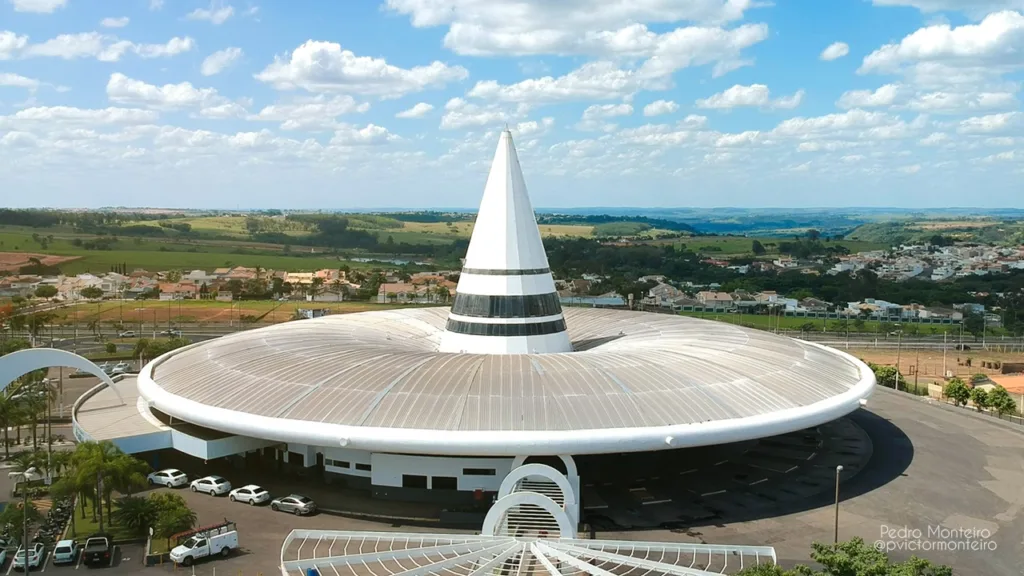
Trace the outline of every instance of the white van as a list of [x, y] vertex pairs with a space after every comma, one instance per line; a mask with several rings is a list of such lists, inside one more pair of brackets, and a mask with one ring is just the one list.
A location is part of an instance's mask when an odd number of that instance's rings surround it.
[[195, 560], [209, 556], [219, 555], [226, 558], [234, 548], [238, 548], [238, 535], [233, 522], [228, 522], [223, 524], [198, 530], [184, 542], [170, 551], [170, 559], [174, 562], [186, 566], [191, 566]]

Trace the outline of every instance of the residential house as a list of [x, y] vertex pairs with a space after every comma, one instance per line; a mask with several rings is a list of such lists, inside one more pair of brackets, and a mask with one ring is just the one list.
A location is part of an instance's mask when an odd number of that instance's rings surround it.
[[205, 283], [211, 283], [219, 278], [217, 274], [209, 274], [202, 270], [196, 269], [182, 276], [182, 280], [190, 281], [198, 285]]
[[735, 303], [732, 297], [729, 293], [717, 291], [699, 291], [696, 296], [698, 301], [703, 307], [707, 308], [727, 310], [735, 307]]
[[799, 307], [803, 309], [804, 311], [814, 313], [827, 313], [830, 307], [829, 303], [812, 297], [808, 297], [799, 301]]
[[186, 282], [182, 281], [177, 283], [163, 282], [158, 285], [160, 292], [160, 300], [168, 300], [191, 299], [198, 297], [199, 286], [191, 282]]
[[591, 286], [591, 281], [582, 278], [580, 279], [574, 279], [570, 281], [568, 286], [571, 291], [576, 294], [588, 294], [590, 290]]
[[644, 304], [650, 304], [660, 306], [670, 306], [673, 300], [685, 295], [681, 290], [669, 284], [660, 282], [649, 290], [647, 296], [644, 300]]
[[419, 301], [425, 294], [426, 290], [418, 287], [410, 283], [382, 283], [378, 290], [378, 303], [386, 303], [390, 302], [409, 303]]

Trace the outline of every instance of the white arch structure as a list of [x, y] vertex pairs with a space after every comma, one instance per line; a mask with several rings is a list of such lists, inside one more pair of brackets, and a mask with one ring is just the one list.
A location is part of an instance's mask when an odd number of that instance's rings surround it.
[[526, 480], [536, 479], [556, 485], [559, 493], [557, 498], [545, 493], [563, 507], [573, 525], [579, 525], [579, 502], [576, 490], [565, 476], [555, 469], [547, 465], [536, 463], [532, 463], [513, 468], [509, 474], [502, 482], [497, 494], [497, 499], [499, 500], [513, 493], [531, 490], [528, 488], [518, 490], [521, 481]]
[[111, 388], [124, 405], [124, 399], [114, 384], [113, 380], [98, 366], [91, 361], [79, 355], [68, 351], [52, 348], [33, 348], [22, 350], [0, 357], [0, 391], [6, 389], [14, 379], [34, 370], [59, 366], [75, 368], [91, 374], [97, 377]]
[[480, 534], [492, 536], [507, 536], [516, 537], [516, 534], [501, 534], [502, 531], [508, 528], [507, 520], [522, 506], [531, 506], [539, 508], [548, 513], [551, 521], [545, 524], [543, 520], [537, 521], [528, 521], [529, 525], [523, 524], [522, 528], [527, 528], [531, 531], [558, 529], [559, 537], [571, 539], [576, 537], [576, 531], [566, 511], [553, 500], [545, 495], [532, 492], [515, 492], [497, 500], [489, 510], [484, 520]]
[[[570, 478], [578, 477], [578, 469], [571, 455], [560, 454], [556, 456], [562, 461], [566, 468], [566, 472], [565, 475]], [[514, 469], [524, 465], [527, 459], [535, 455], [518, 455], [514, 457], [511, 468]]]

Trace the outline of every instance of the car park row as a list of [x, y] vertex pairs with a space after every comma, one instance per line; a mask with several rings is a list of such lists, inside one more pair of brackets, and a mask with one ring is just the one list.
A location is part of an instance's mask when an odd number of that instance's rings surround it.
[[295, 494], [271, 499], [270, 493], [258, 485], [250, 484], [232, 490], [232, 484], [222, 477], [214, 475], [197, 478], [189, 483], [186, 473], [176, 469], [165, 469], [148, 474], [147, 480], [150, 485], [158, 485], [170, 488], [179, 488], [188, 484], [190, 491], [205, 493], [213, 497], [227, 495], [232, 502], [247, 503], [251, 505], [264, 504], [269, 501], [271, 509], [275, 511], [288, 512], [298, 515], [310, 514], [316, 511], [316, 505], [313, 500], [303, 495]]

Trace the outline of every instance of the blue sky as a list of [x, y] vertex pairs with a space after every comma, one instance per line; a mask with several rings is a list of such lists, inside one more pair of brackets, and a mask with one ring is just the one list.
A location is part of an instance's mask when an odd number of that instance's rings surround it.
[[1024, 207], [1024, 118], [1019, 99], [1024, 67], [1024, 0], [367, 0], [336, 2], [135, 0], [0, 0], [0, 205], [66, 207], [131, 206], [251, 208], [475, 207], [500, 128], [511, 127], [536, 207], [618, 206], [781, 206]]

